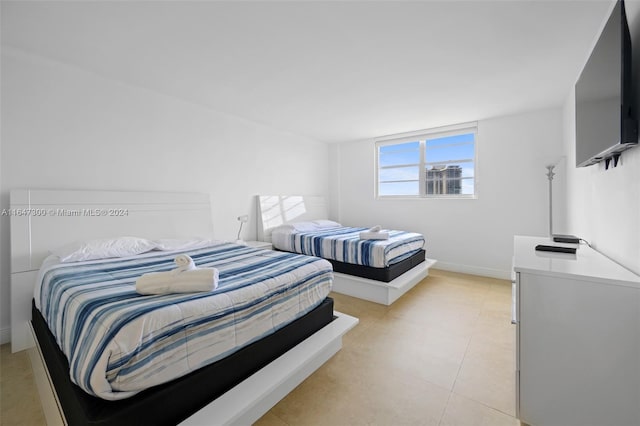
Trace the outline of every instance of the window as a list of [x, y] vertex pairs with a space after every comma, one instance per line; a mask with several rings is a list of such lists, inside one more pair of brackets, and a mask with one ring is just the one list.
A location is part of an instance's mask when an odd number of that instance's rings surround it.
[[477, 134], [476, 123], [452, 127], [427, 130], [418, 135], [405, 137], [395, 137], [376, 142], [377, 166], [377, 197], [433, 197], [468, 198], [475, 196], [475, 174], [476, 157], [475, 153]]

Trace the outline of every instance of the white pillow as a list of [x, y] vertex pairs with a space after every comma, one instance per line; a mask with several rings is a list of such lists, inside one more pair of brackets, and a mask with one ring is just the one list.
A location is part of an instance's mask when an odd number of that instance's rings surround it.
[[286, 224], [281, 225], [273, 229], [273, 231], [291, 231], [304, 232], [313, 231], [325, 228], [340, 226], [342, 226], [338, 223], [333, 221], [327, 220], [316, 220], [310, 221], [297, 222]]
[[154, 242], [143, 238], [133, 237], [119, 237], [117, 238], [92, 240], [68, 245], [57, 250], [52, 253], [60, 258], [60, 262], [64, 263], [91, 260], [132, 256], [153, 250], [157, 246]]
[[199, 238], [185, 238], [181, 239], [162, 239], [154, 240], [156, 250], [167, 251], [187, 250], [192, 249], [196, 249], [210, 246], [215, 245], [220, 243], [220, 241], [211, 240]]
[[312, 231], [318, 228], [311, 222], [296, 222], [298, 223], [293, 223], [280, 225], [274, 228], [273, 231]]
[[339, 223], [331, 220], [314, 220], [313, 223], [318, 226], [316, 227], [323, 228], [338, 227], [343, 226]]
[[311, 231], [317, 230], [318, 226], [314, 223], [311, 221], [307, 222], [300, 222], [292, 223], [291, 225], [293, 230], [300, 232]]

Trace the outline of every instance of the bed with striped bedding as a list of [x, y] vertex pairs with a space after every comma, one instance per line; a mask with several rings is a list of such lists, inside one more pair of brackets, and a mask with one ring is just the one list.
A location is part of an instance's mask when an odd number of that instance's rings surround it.
[[407, 259], [421, 250], [425, 243], [424, 236], [417, 233], [394, 230], [381, 230], [390, 234], [388, 240], [378, 240], [360, 239], [360, 233], [370, 228], [365, 228], [338, 226], [321, 226], [316, 229], [311, 229], [305, 226], [297, 229], [294, 223], [292, 227], [287, 225], [275, 229], [271, 234], [273, 246], [279, 250], [310, 255], [345, 263], [377, 268], [385, 268]]
[[311, 311], [325, 299], [331, 290], [333, 275], [331, 264], [325, 260], [301, 255], [257, 249], [230, 243], [220, 243], [210, 247], [187, 251], [198, 267], [218, 267], [220, 278], [218, 288], [209, 293], [174, 294], [151, 296], [142, 296], [135, 292], [135, 280], [144, 273], [172, 270], [176, 252], [154, 252], [130, 258], [70, 263], [60, 263], [50, 258], [43, 264], [34, 295], [34, 301], [69, 362], [71, 380], [89, 394], [108, 400], [125, 399], [150, 387], [166, 382], [212, 363], [274, 332]]

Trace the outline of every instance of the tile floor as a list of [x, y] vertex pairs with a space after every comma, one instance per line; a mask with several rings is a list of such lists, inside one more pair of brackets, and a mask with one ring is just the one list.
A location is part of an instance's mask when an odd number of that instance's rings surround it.
[[5, 344], [0, 347], [0, 425], [7, 426], [13, 425], [36, 426], [46, 424], [32, 372], [30, 360], [26, 351], [22, 351], [15, 354], [11, 353], [10, 344]]
[[[510, 323], [511, 285], [504, 281], [431, 269], [429, 277], [389, 307], [333, 293], [336, 310], [358, 317], [361, 322], [345, 336], [343, 349], [267, 413], [256, 423], [260, 426], [313, 425], [485, 425], [489, 426], [520, 425], [515, 418], [514, 376], [515, 366], [515, 328]], [[0, 398], [2, 425], [44, 425], [28, 358], [25, 353], [10, 354], [9, 345], [3, 345], [1, 353]]]

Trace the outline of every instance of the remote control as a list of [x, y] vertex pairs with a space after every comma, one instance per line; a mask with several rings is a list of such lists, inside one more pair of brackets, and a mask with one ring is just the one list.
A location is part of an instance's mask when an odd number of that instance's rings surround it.
[[578, 237], [571, 235], [567, 235], [553, 234], [552, 237], [554, 242], [566, 243], [575, 244], [579, 244], [580, 240]]
[[553, 252], [566, 253], [575, 254], [576, 252], [576, 248], [564, 247], [557, 246], [543, 245], [537, 245], [535, 248], [536, 251], [544, 251]]

